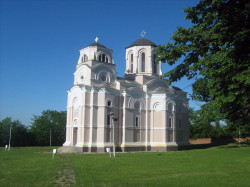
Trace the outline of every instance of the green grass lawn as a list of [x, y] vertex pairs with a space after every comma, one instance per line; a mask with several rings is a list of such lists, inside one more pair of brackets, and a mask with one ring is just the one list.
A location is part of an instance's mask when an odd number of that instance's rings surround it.
[[68, 162], [67, 164], [74, 172], [76, 186], [250, 186], [250, 146], [242, 145], [240, 148], [236, 143], [223, 146], [218, 146], [209, 148], [175, 152], [151, 152], [129, 153], [118, 153], [116, 158], [109, 158], [109, 154], [77, 154], [55, 155], [55, 159], [52, 159], [52, 154], [45, 153], [49, 151], [52, 152], [52, 148], [13, 148], [8, 152], [3, 149], [0, 152], [0, 186], [57, 186], [56, 181], [59, 176], [58, 171], [63, 170], [63, 162]]

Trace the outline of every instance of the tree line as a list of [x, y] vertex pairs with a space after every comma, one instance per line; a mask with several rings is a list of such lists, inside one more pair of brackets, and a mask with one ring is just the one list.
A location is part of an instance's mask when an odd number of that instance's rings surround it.
[[[46, 110], [41, 113], [41, 115], [37, 115], [33, 116], [31, 126], [26, 126], [22, 124], [19, 120], [13, 120], [9, 117], [4, 119], [0, 122], [0, 146], [2, 147], [9, 144], [10, 129], [11, 127], [11, 146], [21, 147], [24, 146], [50, 146], [50, 142], [52, 146], [61, 146], [65, 142], [66, 130], [66, 111], [61, 111], [61, 112], [50, 110]], [[240, 137], [250, 137], [250, 126], [238, 126], [234, 124], [229, 121], [222, 121], [224, 120], [215, 110], [211, 110], [204, 108], [208, 106], [203, 105], [200, 110], [195, 110], [192, 108], [189, 109], [189, 118], [190, 124], [189, 128], [190, 132], [190, 139], [205, 138], [226, 138], [239, 137], [239, 130], [240, 132]]]
[[0, 146], [2, 147], [9, 144], [10, 132], [11, 128], [11, 140], [10, 145], [19, 147], [24, 146], [49, 146], [50, 144], [53, 146], [61, 146], [65, 141], [66, 131], [65, 133], [66, 123], [66, 111], [62, 111], [60, 112], [52, 110], [43, 111], [41, 115], [33, 115], [32, 122], [31, 126], [26, 126], [22, 124], [19, 120], [12, 120], [9, 116], [1, 121], [0, 122]]
[[189, 123], [190, 121], [189, 129], [190, 133], [189, 135], [190, 139], [205, 138], [213, 138], [217, 139], [224, 138], [235, 138], [239, 137], [242, 138], [246, 137], [250, 137], [250, 126], [246, 125], [244, 126], [240, 126], [225, 119], [221, 117], [219, 113], [215, 110], [209, 110], [209, 108], [207, 108], [207, 105], [202, 105], [200, 110], [194, 110], [193, 108], [189, 108]]

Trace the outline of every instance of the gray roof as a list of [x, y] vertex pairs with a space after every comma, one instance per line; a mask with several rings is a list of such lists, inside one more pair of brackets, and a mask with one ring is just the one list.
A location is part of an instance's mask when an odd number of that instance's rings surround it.
[[104, 48], [107, 48], [105, 46], [99, 43], [93, 43], [88, 46], [96, 46]]
[[144, 38], [140, 38], [142, 39], [139, 39], [132, 43], [130, 46], [126, 47], [126, 49], [134, 46], [152, 46], [157, 47], [157, 45], [153, 42], [150, 40]]

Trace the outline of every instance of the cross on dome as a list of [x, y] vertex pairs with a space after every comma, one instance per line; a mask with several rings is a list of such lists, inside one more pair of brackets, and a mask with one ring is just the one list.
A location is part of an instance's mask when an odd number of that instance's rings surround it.
[[146, 34], [146, 33], [143, 29], [140, 35], [140, 37], [141, 35], [143, 39], [144, 38]]
[[95, 39], [96, 43], [98, 43], [99, 38], [97, 36]]

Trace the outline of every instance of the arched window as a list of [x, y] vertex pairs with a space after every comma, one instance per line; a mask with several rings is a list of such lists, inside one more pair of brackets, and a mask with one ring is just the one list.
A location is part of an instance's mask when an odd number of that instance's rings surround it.
[[88, 56], [86, 55], [84, 55], [84, 62], [87, 62], [88, 60]]
[[141, 56], [141, 72], [145, 72], [145, 53], [142, 53]]
[[130, 57], [131, 67], [131, 73], [133, 73], [133, 55], [132, 53]]
[[101, 54], [99, 57], [99, 61], [104, 62], [105, 62], [106, 58], [105, 54]]
[[110, 107], [111, 107], [111, 101], [109, 100], [107, 100], [107, 106]]

